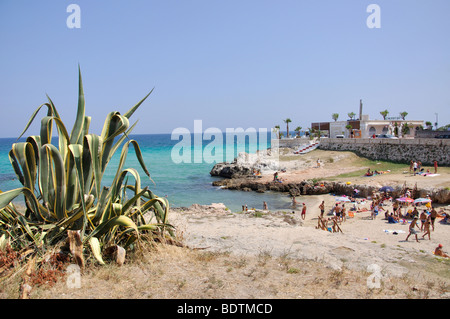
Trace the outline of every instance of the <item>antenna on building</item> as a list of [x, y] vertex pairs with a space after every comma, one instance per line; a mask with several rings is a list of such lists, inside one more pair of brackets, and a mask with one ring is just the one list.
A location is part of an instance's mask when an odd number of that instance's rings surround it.
[[362, 120], [362, 110], [363, 104], [362, 103], [362, 99], [360, 99], [360, 103], [359, 116], [359, 120]]

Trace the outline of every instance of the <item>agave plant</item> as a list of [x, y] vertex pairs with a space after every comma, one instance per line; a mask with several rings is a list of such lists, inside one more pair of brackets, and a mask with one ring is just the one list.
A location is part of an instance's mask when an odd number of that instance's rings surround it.
[[[92, 118], [85, 115], [85, 102], [80, 67], [79, 70], [78, 105], [76, 119], [70, 135], [51, 99], [47, 96], [48, 102], [41, 105], [35, 110], [19, 138], [23, 136], [41, 109], [47, 106], [47, 115], [41, 119], [40, 135], [29, 136], [25, 142], [15, 142], [8, 155], [16, 175], [23, 187], [0, 193], [0, 246], [7, 242], [19, 249], [26, 248], [43, 249], [68, 237], [68, 233], [76, 232], [84, 248], [89, 248], [98, 261], [103, 264], [102, 251], [111, 247], [121, 247], [127, 249], [145, 234], [166, 234], [171, 227], [167, 222], [169, 207], [168, 201], [155, 195], [148, 187], [141, 188], [141, 178], [135, 168], [124, 168], [129, 148], [133, 145], [139, 164], [151, 182], [150, 175], [137, 142], [128, 137], [136, 123], [130, 126], [130, 117], [147, 98], [153, 90], [123, 115], [118, 112], [110, 112], [106, 119], [100, 136], [88, 132]], [[112, 157], [122, 147], [118, 167], [111, 185], [107, 187], [102, 184], [102, 178]], [[17, 209], [12, 201], [20, 195], [24, 196], [25, 211]], [[55, 126], [57, 131], [57, 145], [52, 145], [52, 133]], [[128, 178], [134, 179], [134, 185], [127, 185]]]

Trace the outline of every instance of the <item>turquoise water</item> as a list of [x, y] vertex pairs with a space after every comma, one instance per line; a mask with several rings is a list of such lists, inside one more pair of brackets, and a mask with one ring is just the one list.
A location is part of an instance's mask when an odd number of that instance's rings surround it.
[[[211, 177], [209, 173], [216, 162], [226, 161], [225, 153], [230, 150], [234, 151], [234, 156], [243, 149], [247, 152], [253, 152], [257, 149], [265, 149], [270, 147], [270, 133], [266, 138], [259, 136], [257, 142], [251, 141], [247, 138], [243, 141], [236, 138], [230, 141], [223, 135], [224, 146], [215, 150], [217, 152], [211, 152], [207, 146], [211, 147], [212, 142], [208, 140], [202, 142], [202, 151], [194, 146], [194, 136], [191, 135], [191, 162], [174, 163], [172, 152], [180, 143], [181, 139], [171, 140], [171, 134], [150, 134], [148, 135], [133, 135], [129, 137], [138, 142], [151, 177], [155, 184], [149, 180], [142, 171], [133, 150], [130, 146], [125, 168], [136, 168], [141, 173], [142, 187], [147, 186], [158, 196], [167, 196], [171, 206], [178, 207], [186, 207], [196, 203], [200, 204], [223, 203], [233, 211], [241, 211], [242, 205], [246, 204], [249, 207], [262, 208], [263, 201], [267, 202], [270, 209], [290, 209], [290, 198], [284, 194], [270, 192], [262, 193], [225, 190], [211, 185], [219, 177]], [[16, 139], [3, 137], [0, 141], [0, 190], [5, 191], [22, 187], [16, 177], [8, 157], [8, 153]], [[120, 148], [108, 166], [102, 181], [106, 186], [110, 185], [114, 177], [120, 154]], [[194, 162], [195, 158], [198, 154], [203, 155], [203, 160], [198, 163]], [[135, 183], [130, 176], [129, 183]]]

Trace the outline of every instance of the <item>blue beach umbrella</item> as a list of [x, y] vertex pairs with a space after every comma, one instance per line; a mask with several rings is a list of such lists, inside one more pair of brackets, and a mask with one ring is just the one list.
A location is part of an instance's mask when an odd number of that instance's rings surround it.
[[339, 197], [338, 198], [337, 196], [336, 201], [341, 202], [348, 202], [352, 201], [348, 198], [343, 196]]
[[394, 188], [390, 186], [384, 186], [380, 188], [379, 191], [382, 192], [389, 192], [394, 191]]
[[427, 198], [418, 198], [414, 200], [414, 203], [427, 203], [432, 201], [431, 199]]

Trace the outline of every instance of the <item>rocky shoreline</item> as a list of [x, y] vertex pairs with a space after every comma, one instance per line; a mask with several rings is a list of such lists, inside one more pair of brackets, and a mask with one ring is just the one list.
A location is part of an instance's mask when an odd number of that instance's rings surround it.
[[[379, 191], [379, 187], [372, 185], [347, 183], [338, 181], [321, 181], [320, 178], [316, 179], [303, 180], [299, 182], [285, 182], [263, 181], [253, 174], [253, 168], [250, 166], [243, 166], [236, 162], [230, 163], [219, 163], [214, 166], [210, 173], [211, 176], [218, 177], [222, 179], [212, 182], [213, 185], [225, 189], [245, 191], [253, 191], [262, 193], [268, 191], [287, 193], [293, 196], [310, 195], [334, 194], [352, 196], [354, 193], [354, 189], [358, 189], [358, 196], [363, 197], [368, 197], [372, 196]], [[425, 187], [421, 188], [413, 189], [414, 194], [411, 195], [415, 198], [430, 196], [433, 202], [437, 204], [450, 204], [450, 189], [441, 187]], [[405, 190], [403, 185], [396, 185], [391, 193], [394, 198], [403, 197]]]

